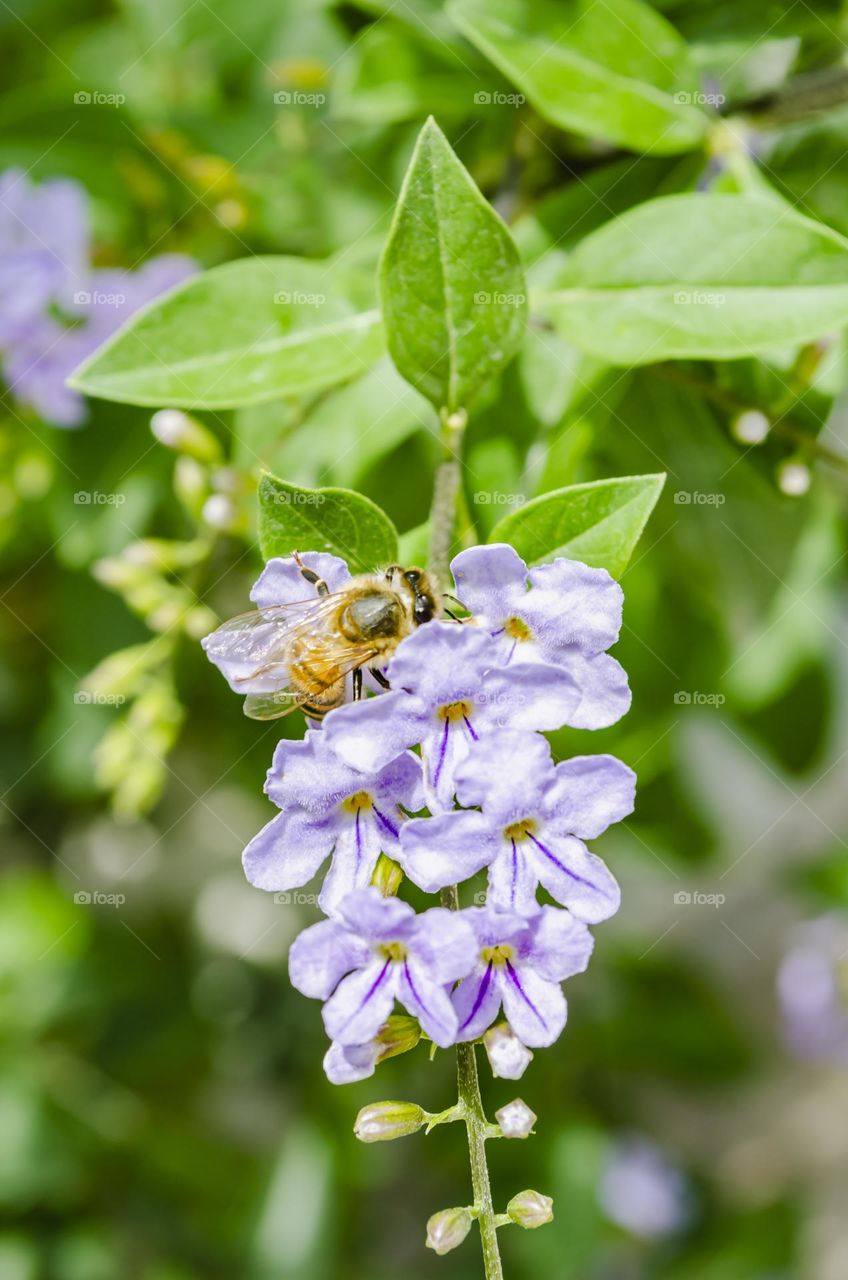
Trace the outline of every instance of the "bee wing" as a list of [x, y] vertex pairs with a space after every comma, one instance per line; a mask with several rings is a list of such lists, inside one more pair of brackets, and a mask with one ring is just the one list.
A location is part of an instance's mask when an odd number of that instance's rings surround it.
[[340, 592], [326, 596], [285, 604], [261, 607], [239, 615], [225, 622], [205, 639], [204, 648], [212, 659], [238, 661], [250, 665], [251, 670], [245, 679], [274, 663], [282, 661], [294, 635], [302, 631], [323, 631], [338, 607]]
[[344, 695], [343, 682], [348, 674], [371, 661], [379, 653], [373, 646], [344, 644], [335, 637], [328, 637], [322, 644], [320, 640], [310, 646], [309, 659], [309, 675], [313, 689], [308, 692], [293, 687], [287, 676], [285, 663], [271, 663], [256, 674], [264, 674], [279, 666], [281, 677], [286, 678], [286, 684], [273, 692], [251, 693], [244, 698], [244, 713], [252, 719], [265, 720], [281, 718], [306, 703], [329, 710], [342, 703]]

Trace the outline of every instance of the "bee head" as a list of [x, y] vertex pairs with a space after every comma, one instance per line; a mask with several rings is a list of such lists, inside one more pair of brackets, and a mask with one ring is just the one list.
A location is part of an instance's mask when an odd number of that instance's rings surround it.
[[393, 564], [386, 571], [386, 578], [398, 592], [407, 600], [411, 610], [413, 623], [417, 626], [440, 616], [442, 611], [441, 600], [432, 583], [428, 574], [422, 569], [415, 567], [405, 568]]

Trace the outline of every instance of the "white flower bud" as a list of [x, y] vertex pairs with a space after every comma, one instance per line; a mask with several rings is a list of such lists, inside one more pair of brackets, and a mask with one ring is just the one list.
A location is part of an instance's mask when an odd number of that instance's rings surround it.
[[223, 531], [229, 530], [236, 522], [238, 518], [238, 512], [231, 498], [221, 493], [216, 493], [207, 498], [202, 508], [202, 520], [211, 527]]
[[522, 1139], [529, 1136], [537, 1119], [536, 1114], [520, 1099], [515, 1099], [494, 1114], [504, 1138]]
[[439, 1212], [430, 1217], [427, 1224], [426, 1246], [439, 1255], [444, 1255], [460, 1245], [469, 1233], [472, 1225], [471, 1215], [466, 1208], [451, 1208]]
[[803, 496], [810, 488], [812, 477], [809, 467], [803, 462], [794, 460], [785, 462], [779, 469], [777, 475], [778, 485], [782, 493], [788, 496]]
[[518, 1038], [507, 1023], [501, 1022], [492, 1027], [486, 1032], [483, 1041], [494, 1077], [515, 1080], [520, 1079], [533, 1057], [532, 1053]]
[[750, 409], [739, 414], [731, 423], [731, 433], [738, 442], [747, 445], [759, 445], [765, 441], [769, 433], [771, 424], [767, 416], [758, 409]]
[[165, 409], [154, 414], [151, 420], [151, 430], [157, 440], [168, 447], [204, 462], [215, 462], [221, 458], [221, 449], [216, 437], [198, 421], [180, 410], [172, 409]]
[[383, 1101], [366, 1106], [359, 1111], [354, 1126], [354, 1134], [359, 1140], [367, 1143], [392, 1140], [415, 1133], [426, 1123], [427, 1115], [421, 1107], [413, 1103], [394, 1101]]
[[528, 1189], [518, 1194], [510, 1200], [507, 1206], [507, 1214], [514, 1223], [526, 1229], [535, 1229], [553, 1220], [553, 1203], [552, 1198]]

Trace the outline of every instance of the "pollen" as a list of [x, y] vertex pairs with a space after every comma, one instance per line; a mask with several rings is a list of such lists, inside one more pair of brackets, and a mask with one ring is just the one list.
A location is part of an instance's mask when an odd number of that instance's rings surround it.
[[484, 964], [492, 964], [496, 966], [502, 966], [513, 960], [514, 956], [514, 949], [508, 945], [504, 944], [499, 944], [495, 946], [483, 948], [481, 952], [481, 958]]
[[512, 842], [519, 843], [527, 839], [535, 833], [536, 827], [536, 822], [532, 819], [523, 819], [504, 828], [504, 835], [507, 841]]
[[515, 617], [510, 617], [506, 622], [504, 626], [504, 633], [514, 640], [521, 642], [532, 639], [532, 633], [529, 627], [521, 618]]
[[454, 721], [470, 718], [473, 708], [470, 700], [463, 700], [454, 703], [445, 705], [440, 708], [438, 714], [443, 720]]
[[400, 942], [395, 941], [387, 943], [381, 945], [379, 949], [381, 955], [386, 959], [393, 962], [401, 962], [405, 960], [407, 953], [406, 947]]
[[369, 793], [365, 791], [359, 791], [348, 797], [342, 801], [340, 806], [343, 811], [354, 815], [363, 810], [372, 808], [372, 799]]

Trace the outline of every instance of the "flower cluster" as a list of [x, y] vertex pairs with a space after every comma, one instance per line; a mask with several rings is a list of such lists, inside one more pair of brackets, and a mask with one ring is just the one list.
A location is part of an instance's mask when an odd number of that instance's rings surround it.
[[58, 426], [75, 426], [85, 414], [83, 398], [64, 385], [70, 373], [136, 310], [195, 271], [191, 259], [177, 254], [158, 256], [136, 271], [91, 267], [88, 213], [84, 189], [72, 180], [54, 179], [33, 185], [22, 171], [11, 169], [0, 175], [0, 347], [3, 359], [3, 377], [19, 401], [32, 407], [44, 420]]
[[[555, 765], [544, 733], [566, 725], [590, 729], [610, 725], [626, 711], [630, 697], [625, 673], [606, 651], [617, 639], [621, 622], [622, 590], [605, 571], [564, 559], [530, 570], [506, 544], [464, 550], [452, 563], [457, 597], [469, 616], [462, 621], [428, 621], [402, 640], [383, 671], [390, 687], [334, 709], [300, 741], [281, 740], [267, 777], [266, 792], [280, 811], [245, 849], [244, 864], [250, 882], [269, 891], [300, 889], [327, 865], [319, 903], [328, 918], [306, 929], [292, 945], [290, 979], [301, 992], [323, 1002], [323, 1020], [331, 1042], [324, 1068], [335, 1083], [367, 1077], [381, 1059], [413, 1045], [421, 1033], [440, 1047], [483, 1038], [497, 1074], [519, 1076], [535, 1047], [551, 1045], [566, 1024], [566, 1002], [560, 983], [585, 969], [594, 943], [588, 927], [615, 914], [619, 889], [609, 869], [585, 844], [632, 811], [635, 779], [630, 769], [609, 755], [579, 756]], [[453, 911], [437, 906], [419, 913], [394, 895], [403, 875], [427, 894], [461, 884], [486, 871], [487, 892], [475, 894], [476, 905]], [[304, 580], [292, 559], [271, 559], [251, 594], [259, 609], [304, 598]], [[204, 642], [208, 655], [238, 692], [268, 692], [279, 671], [252, 672], [245, 654], [217, 642], [215, 633]], [[309, 552], [301, 560], [338, 591], [350, 577], [341, 559]], [[539, 900], [540, 887], [556, 905]], [[397, 1003], [409, 1018], [392, 1014]]]

